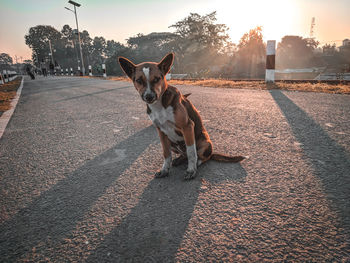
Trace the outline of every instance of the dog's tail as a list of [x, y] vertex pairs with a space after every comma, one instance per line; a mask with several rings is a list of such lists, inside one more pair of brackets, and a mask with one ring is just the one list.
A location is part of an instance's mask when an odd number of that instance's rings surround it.
[[245, 159], [245, 157], [243, 156], [230, 156], [218, 153], [213, 153], [210, 159], [213, 160], [220, 162], [236, 163], [241, 161]]

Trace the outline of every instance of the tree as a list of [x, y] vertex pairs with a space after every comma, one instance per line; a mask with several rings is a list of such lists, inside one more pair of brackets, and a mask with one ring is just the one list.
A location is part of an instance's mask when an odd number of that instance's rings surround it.
[[113, 40], [107, 40], [107, 41], [105, 49], [105, 54], [107, 58], [109, 58], [118, 53], [121, 49], [125, 48], [122, 44]]
[[32, 59], [38, 61], [49, 59], [50, 48], [49, 47], [49, 40], [51, 41], [52, 45], [56, 46], [60, 46], [61, 33], [51, 26], [41, 25], [37, 25], [39, 26], [29, 28], [29, 33], [25, 37], [25, 42], [33, 51]]
[[68, 25], [64, 25], [61, 31], [61, 41], [62, 45], [61, 50], [55, 52], [55, 56], [62, 68], [68, 68], [77, 66], [78, 56], [78, 50], [76, 46], [73, 29]]
[[350, 46], [343, 46], [339, 47], [339, 52], [337, 49], [335, 44], [331, 45], [329, 44], [325, 44], [322, 48], [323, 52], [322, 56], [323, 60], [323, 65], [327, 67], [327, 71], [332, 72], [350, 72]]
[[[65, 44], [65, 50], [66, 62], [78, 66], [82, 66], [77, 62], [81, 60], [80, 55], [80, 47], [79, 42], [78, 33], [76, 29], [72, 29], [69, 25], [64, 25], [61, 31], [63, 41]], [[90, 54], [92, 51], [92, 46], [91, 44], [92, 40], [89, 35], [88, 31], [84, 30], [85, 31], [80, 32], [81, 45], [84, 61], [84, 65], [86, 69], [90, 63]]]
[[132, 58], [135, 62], [150, 61], [157, 61], [161, 59], [165, 54], [170, 52], [174, 49], [168, 44], [173, 41], [178, 36], [176, 34], [167, 32], [154, 32], [147, 35], [139, 34], [137, 36], [131, 37], [127, 40], [128, 47], [133, 51], [133, 58]]
[[342, 57], [339, 60], [340, 63], [344, 64], [343, 67], [345, 71], [350, 72], [350, 45], [348, 44], [349, 45], [344, 45], [340, 47], [339, 54]]
[[240, 77], [247, 77], [252, 78], [263, 77], [264, 71], [264, 65], [265, 61], [266, 49], [265, 45], [263, 41], [262, 27], [260, 26], [250, 30], [242, 36], [239, 42], [237, 54], [238, 54], [238, 63], [236, 71]]
[[11, 56], [6, 53], [1, 53], [0, 56], [0, 69], [1, 71], [7, 69], [11, 69], [11, 65], [13, 64], [13, 60]]
[[212, 12], [212, 13], [202, 16], [196, 13], [190, 13], [190, 15], [182, 20], [169, 27], [171, 28], [175, 28], [175, 33], [179, 36], [169, 43], [173, 48], [176, 54], [175, 59], [175, 65], [180, 72], [191, 72], [196, 75], [200, 76], [199, 72], [203, 72], [203, 74], [210, 72], [210, 67], [219, 66], [221, 63], [219, 54], [220, 55], [224, 54], [225, 47], [230, 46], [229, 37], [227, 33], [228, 28], [225, 24], [216, 24], [216, 12]]
[[119, 50], [118, 48], [118, 52], [114, 53], [112, 56], [107, 58], [105, 64], [106, 62], [106, 67], [107, 75], [117, 75], [119, 76], [124, 75], [124, 74], [119, 65], [118, 61], [118, 57], [121, 56], [129, 58], [133, 60], [135, 53], [132, 49], [123, 45]]
[[102, 66], [101, 66], [105, 61], [105, 56], [104, 51], [105, 53], [106, 42], [105, 38], [101, 37], [95, 37], [92, 42], [92, 46], [91, 59], [90, 61], [93, 67], [94, 71], [97, 71], [102, 73]]
[[[90, 66], [91, 64], [91, 54], [93, 50], [92, 39], [89, 34], [88, 31], [84, 30], [85, 31], [80, 32], [80, 36], [81, 42], [82, 51], [84, 59], [85, 68], [87, 69], [89, 64]], [[77, 47], [79, 51], [79, 47], [80, 49], [78, 42], [78, 36], [76, 36], [76, 42], [78, 45]]]
[[337, 52], [336, 49], [336, 44], [334, 43], [333, 45], [327, 44], [325, 44], [322, 48], [323, 54], [328, 55], [333, 55]]
[[1, 53], [0, 56], [0, 64], [4, 64], [11, 65], [13, 64], [13, 60], [11, 56], [6, 53]]
[[278, 45], [276, 55], [276, 66], [279, 68], [300, 68], [312, 66], [313, 57], [315, 56], [313, 52], [318, 45], [318, 41], [312, 40], [298, 36], [284, 36], [281, 41]]
[[170, 28], [175, 28], [175, 33], [179, 35], [183, 39], [187, 39], [192, 42], [199, 44], [204, 48], [214, 48], [218, 50], [222, 49], [228, 41], [229, 37], [227, 33], [228, 27], [223, 24], [215, 24], [216, 20], [216, 11], [212, 12], [212, 13], [202, 16], [196, 13], [190, 13], [190, 15], [184, 19], [170, 26]]

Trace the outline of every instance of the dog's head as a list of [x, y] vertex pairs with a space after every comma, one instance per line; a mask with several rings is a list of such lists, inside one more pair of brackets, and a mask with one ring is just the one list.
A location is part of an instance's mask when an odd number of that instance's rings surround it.
[[159, 63], [151, 62], [146, 62], [135, 65], [134, 63], [127, 59], [123, 57], [118, 58], [119, 63], [122, 69], [128, 77], [132, 80], [134, 85], [136, 89], [139, 93], [141, 97], [146, 103], [151, 104], [160, 98], [163, 93], [167, 87], [165, 76], [169, 71], [173, 62], [174, 58], [174, 54], [170, 53], [163, 58]]

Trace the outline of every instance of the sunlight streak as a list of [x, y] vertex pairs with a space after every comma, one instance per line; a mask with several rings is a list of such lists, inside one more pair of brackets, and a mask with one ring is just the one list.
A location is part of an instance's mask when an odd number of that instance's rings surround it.
[[[149, 152], [157, 152], [160, 146], [160, 144], [149, 146], [135, 161], [135, 162], [116, 179], [94, 203], [89, 211], [87, 211], [83, 219], [77, 223], [75, 228], [70, 234], [65, 236], [57, 242], [52, 240], [48, 236], [46, 242], [46, 248], [44, 251], [40, 250], [42, 243], [32, 248], [31, 252], [24, 256], [23, 260], [35, 261], [47, 257], [53, 257], [52, 253], [56, 253], [59, 251], [66, 251], [66, 253], [61, 253], [61, 261], [64, 262], [69, 259], [63, 257], [74, 258], [81, 262], [86, 260], [89, 256], [112, 230], [116, 228], [137, 204], [144, 190], [153, 178], [153, 172], [154, 162], [162, 162], [155, 157], [153, 161], [145, 162], [148, 157]], [[115, 169], [119, 169], [116, 165]]]
[[219, 22], [225, 23], [230, 28], [229, 33], [233, 42], [237, 43], [242, 35], [257, 26], [262, 26], [264, 38], [265, 40], [270, 39], [280, 40], [285, 35], [295, 31], [294, 27], [295, 25], [295, 21], [298, 20], [298, 15], [295, 3], [291, 0], [280, 1], [276, 0], [258, 1], [260, 0], [238, 1], [232, 1], [222, 0], [215, 4], [217, 5], [210, 7], [212, 8], [216, 7], [218, 14]]

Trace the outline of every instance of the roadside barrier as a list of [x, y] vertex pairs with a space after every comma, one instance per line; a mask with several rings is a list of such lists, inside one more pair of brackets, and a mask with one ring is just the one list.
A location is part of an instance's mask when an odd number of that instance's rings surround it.
[[276, 41], [274, 40], [269, 40], [267, 41], [266, 60], [266, 67], [265, 82], [270, 83], [274, 83], [275, 81], [275, 49]]
[[18, 75], [16, 71], [4, 70], [3, 71], [2, 75], [0, 71], [0, 84], [4, 84], [9, 82], [10, 81], [14, 80]]
[[103, 73], [103, 77], [107, 78], [105, 77], [107, 77], [106, 72], [106, 68], [105, 64], [102, 64]]
[[89, 76], [92, 76], [92, 66], [90, 65], [88, 66], [89, 72]]

